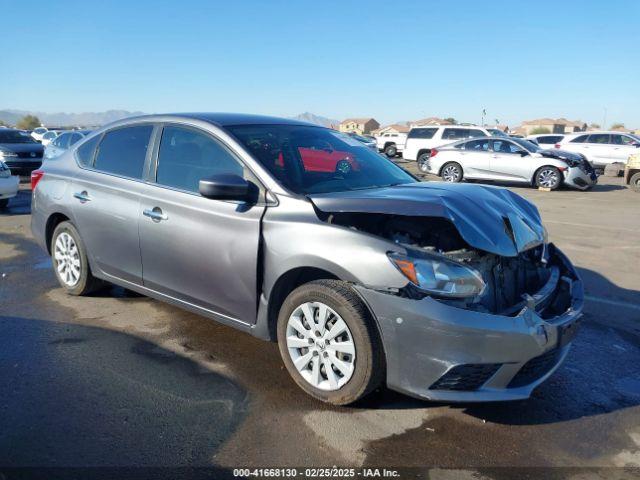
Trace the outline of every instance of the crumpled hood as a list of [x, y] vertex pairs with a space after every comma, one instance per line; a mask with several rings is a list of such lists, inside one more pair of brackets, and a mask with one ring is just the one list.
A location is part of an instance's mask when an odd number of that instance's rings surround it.
[[517, 256], [518, 253], [543, 243], [545, 238], [545, 233], [538, 210], [535, 206], [520, 196], [506, 189], [488, 186], [439, 182], [417, 183], [372, 189], [308, 195], [316, 208], [325, 213], [373, 213], [412, 216], [439, 217], [447, 219], [454, 224], [464, 240], [475, 248], [503, 256]]
[[553, 158], [561, 160], [567, 160], [573, 162], [581, 162], [584, 158], [581, 154], [558, 149], [546, 149], [538, 152], [541, 155], [548, 158]]

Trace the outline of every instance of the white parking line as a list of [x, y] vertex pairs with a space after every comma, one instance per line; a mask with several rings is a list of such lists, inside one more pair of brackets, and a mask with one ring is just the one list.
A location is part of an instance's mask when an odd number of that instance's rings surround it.
[[622, 301], [608, 299], [600, 297], [596, 297], [589, 295], [585, 295], [585, 299], [589, 301], [615, 306], [627, 308], [640, 311], [640, 305], [634, 303]]

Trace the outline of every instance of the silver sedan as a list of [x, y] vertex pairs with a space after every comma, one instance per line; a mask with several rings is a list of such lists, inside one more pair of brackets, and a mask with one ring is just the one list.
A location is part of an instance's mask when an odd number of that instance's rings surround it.
[[555, 149], [546, 150], [527, 140], [485, 137], [457, 142], [431, 150], [431, 154], [427, 162], [421, 165], [421, 170], [441, 176], [444, 181], [457, 182], [468, 179], [523, 183], [554, 190], [563, 185], [582, 190], [590, 189], [597, 181], [597, 176], [591, 164], [582, 155]]

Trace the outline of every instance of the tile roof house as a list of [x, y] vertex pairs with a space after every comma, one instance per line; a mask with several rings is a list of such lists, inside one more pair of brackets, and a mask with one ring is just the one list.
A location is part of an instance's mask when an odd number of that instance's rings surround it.
[[430, 117], [412, 122], [410, 122], [411, 127], [423, 126], [430, 125], [451, 125], [452, 122], [436, 117]]
[[368, 118], [350, 118], [346, 119], [340, 123], [339, 127], [339, 131], [344, 132], [351, 132], [359, 134], [370, 134], [374, 130], [379, 129], [380, 125], [375, 119], [370, 117]]
[[376, 135], [381, 135], [385, 133], [409, 133], [410, 127], [406, 125], [398, 124], [392, 124], [377, 129], [372, 131], [371, 134]]
[[521, 129], [524, 135], [530, 135], [532, 131], [543, 128], [549, 131], [549, 133], [555, 133], [564, 134], [583, 131], [587, 125], [583, 122], [579, 121], [571, 121], [564, 118], [553, 119], [551, 118], [541, 118], [522, 122]]

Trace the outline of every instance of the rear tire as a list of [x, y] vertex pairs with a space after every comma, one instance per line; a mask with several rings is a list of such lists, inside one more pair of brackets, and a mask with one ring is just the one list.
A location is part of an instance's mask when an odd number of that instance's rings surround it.
[[397, 154], [397, 147], [394, 145], [388, 145], [387, 147], [386, 145], [384, 152], [386, 156], [392, 158], [396, 156]]
[[57, 225], [52, 236], [51, 245], [51, 254], [55, 274], [60, 284], [68, 294], [76, 296], [86, 295], [103, 286], [103, 282], [93, 276], [90, 269], [84, 245], [76, 228], [71, 222], [65, 221]]
[[638, 172], [631, 176], [629, 183], [630, 187], [636, 192], [640, 193], [640, 172]]
[[562, 183], [562, 176], [560, 172], [556, 167], [550, 166], [543, 166], [536, 171], [534, 178], [534, 184], [539, 188], [548, 188], [551, 190], [555, 190], [559, 188]]
[[417, 162], [419, 170], [424, 173], [428, 173], [428, 163], [430, 156], [430, 152], [427, 152], [420, 154], [417, 159]]
[[382, 383], [385, 373], [383, 350], [380, 336], [367, 308], [349, 284], [334, 280], [318, 280], [303, 285], [291, 292], [281, 306], [278, 319], [277, 334], [280, 352], [287, 370], [299, 387], [314, 398], [336, 405], [346, 405], [357, 401], [368, 394]]
[[9, 199], [0, 199], [0, 209], [3, 209], [7, 208], [9, 201]]
[[445, 181], [453, 183], [457, 183], [463, 180], [463, 170], [460, 164], [453, 162], [449, 162], [442, 166], [441, 173], [441, 178]]

